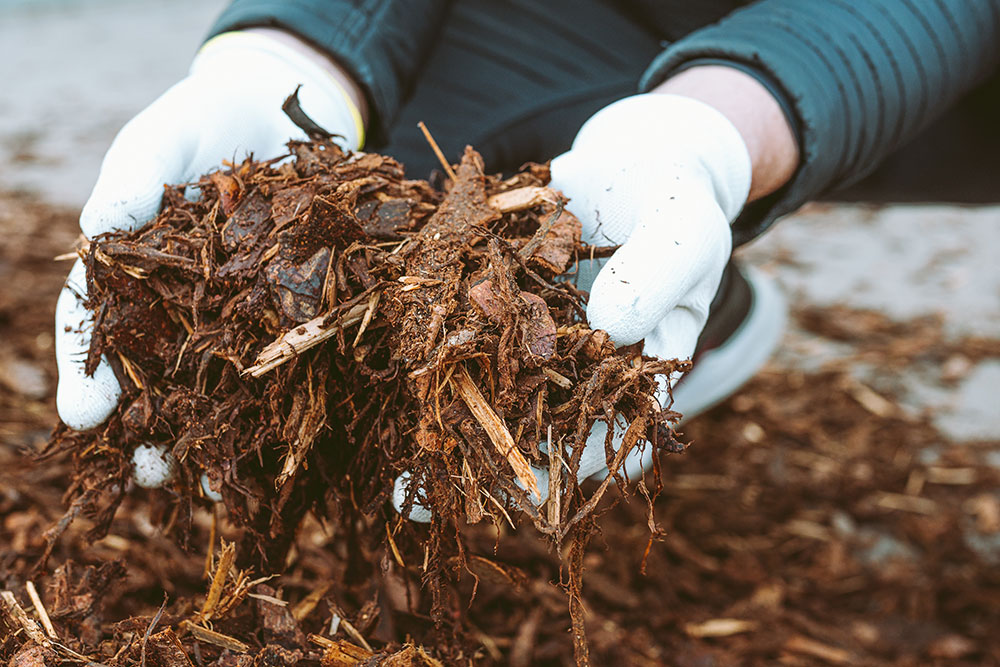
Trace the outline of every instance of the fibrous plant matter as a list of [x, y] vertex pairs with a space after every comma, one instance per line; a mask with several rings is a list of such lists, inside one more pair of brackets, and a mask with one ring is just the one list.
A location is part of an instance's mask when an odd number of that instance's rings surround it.
[[[969, 443], [937, 429], [929, 414], [914, 414], [896, 392], [910, 387], [916, 373], [933, 387], [959, 391], [1000, 358], [1000, 339], [955, 337], [935, 318], [892, 322], [884, 314], [838, 307], [801, 309], [793, 316], [812, 344], [836, 344], [841, 352], [821, 369], [801, 367], [797, 354], [784, 354], [737, 395], [686, 425], [684, 437], [695, 442], [694, 456], [670, 458], [655, 516], [666, 535], [648, 549], [647, 508], [640, 502], [619, 503], [600, 517], [600, 531], [584, 553], [583, 594], [593, 664], [638, 665], [854, 664], [893, 667], [1000, 664], [997, 549], [1000, 532], [1000, 442], [995, 436]], [[356, 558], [345, 534], [330, 531], [310, 514], [302, 523], [282, 576], [260, 584], [226, 614], [242, 568], [232, 568], [209, 622], [213, 631], [249, 645], [249, 652], [238, 655], [192, 635], [219, 568], [205, 566], [214, 541], [213, 563], [222, 562], [219, 538], [238, 539], [240, 530], [202, 508], [196, 509], [190, 552], [150, 527], [169, 506], [170, 493], [137, 489], [118, 510], [108, 538], [88, 545], [85, 520], [72, 523], [55, 547], [46, 573], [31, 573], [45, 546], [44, 529], [61, 514], [60, 496], [71, 480], [73, 462], [65, 455], [35, 466], [26, 452], [40, 448], [55, 417], [55, 368], [51, 352], [51, 311], [37, 304], [53, 302], [66, 275], [65, 263], [51, 261], [78, 237], [78, 215], [0, 192], [0, 261], [7, 269], [0, 287], [0, 524], [0, 592], [11, 590], [22, 614], [0, 597], [0, 664], [38, 667], [53, 655], [29, 637], [26, 624], [49, 636], [41, 610], [52, 624], [57, 662], [68, 667], [85, 663], [122, 667], [141, 665], [144, 637], [146, 665], [223, 667], [274, 662], [298, 648], [306, 665], [318, 656], [383, 664], [422, 664], [370, 659], [359, 634], [378, 655], [420, 650], [399, 645], [410, 640], [445, 665], [571, 664], [573, 652], [559, 556], [535, 530], [505, 531], [500, 542], [488, 520], [462, 530], [470, 572], [456, 584], [462, 631], [444, 637], [425, 616], [408, 613], [428, 594], [419, 588], [423, 558], [408, 559], [413, 547], [399, 518], [388, 524], [406, 564], [398, 566], [388, 544]], [[47, 387], [9, 381], [22, 361], [37, 367]], [[363, 534], [386, 529], [382, 515], [375, 515]], [[802, 349], [803, 339], [793, 334], [788, 351]], [[878, 375], [857, 373], [876, 359]], [[36, 605], [27, 584], [32, 580], [41, 601]], [[286, 609], [302, 633], [290, 632]], [[170, 599], [156, 623], [165, 590]]]
[[[184, 186], [166, 187], [162, 213], [147, 227], [135, 233], [99, 236], [85, 254], [90, 307], [96, 314], [89, 368], [106, 356], [122, 384], [125, 399], [110, 420], [94, 433], [57, 429], [53, 449], [71, 448], [77, 466], [69, 518], [82, 511], [98, 518], [95, 536], [105, 531], [130, 479], [130, 455], [139, 445], [167, 445], [173, 458], [171, 523], [182, 537], [194, 503], [207, 503], [202, 483], [221, 495], [231, 520], [245, 531], [238, 562], [278, 570], [301, 519], [310, 509], [327, 515], [335, 531], [366, 544], [392, 538], [382, 527], [373, 535], [357, 535], [361, 516], [394, 519], [389, 498], [397, 475], [412, 474], [406, 510], [417, 502], [434, 512], [429, 534], [409, 527], [391, 545], [396, 558], [424, 559], [425, 582], [435, 594], [431, 617], [443, 621], [445, 573], [462, 563], [458, 526], [488, 517], [499, 524], [521, 514], [557, 543], [584, 538], [605, 483], [588, 500], [578, 487], [577, 472], [587, 435], [597, 420], [629, 426], [620, 448], [604, 443], [611, 479], [619, 478], [623, 455], [636, 446], [676, 447], [671, 424], [679, 415], [659, 407], [657, 377], [682, 369], [680, 362], [644, 358], [635, 346], [617, 351], [604, 332], [587, 329], [584, 295], [562, 276], [576, 261], [599, 251], [581, 246], [579, 223], [547, 184], [548, 168], [532, 165], [508, 180], [484, 176], [480, 156], [470, 147], [442, 194], [423, 181], [406, 180], [402, 166], [384, 155], [343, 153], [332, 141], [290, 142], [292, 161], [245, 162], [200, 178], [196, 201], [184, 197]], [[570, 600], [578, 594], [579, 564], [569, 565]], [[550, 471], [547, 489], [539, 489], [531, 465]]]

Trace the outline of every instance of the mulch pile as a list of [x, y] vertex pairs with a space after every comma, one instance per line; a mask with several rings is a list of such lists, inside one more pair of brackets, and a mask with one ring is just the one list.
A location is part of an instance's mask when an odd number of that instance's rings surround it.
[[[580, 244], [580, 224], [548, 184], [548, 168], [531, 164], [509, 180], [484, 176], [481, 157], [469, 147], [441, 193], [423, 181], [406, 180], [401, 165], [384, 155], [346, 153], [319, 135], [314, 141], [289, 143], [291, 161], [246, 162], [201, 178], [196, 202], [184, 197], [184, 185], [167, 189], [161, 214], [147, 227], [134, 233], [101, 235], [82, 253], [87, 271], [88, 307], [95, 315], [87, 372], [109, 359], [123, 389], [121, 406], [103, 426], [85, 433], [58, 427], [43, 458], [71, 455], [75, 474], [66, 495], [71, 507], [47, 536], [50, 550], [78, 515], [94, 519], [90, 539], [104, 538], [131, 484], [135, 449], [159, 447], [173, 472], [165, 484], [172, 496], [162, 524], [184, 547], [190, 545], [195, 504], [210, 508], [215, 495], [242, 536], [218, 568], [208, 600], [215, 600], [235, 578], [226, 610], [236, 608], [258, 583], [243, 571], [279, 572], [306, 513], [314, 510], [334, 533], [345, 534], [356, 559], [364, 548], [389, 547], [397, 564], [419, 560], [430, 603], [405, 609], [427, 614], [442, 632], [458, 626], [450, 578], [470, 568], [460, 526], [490, 519], [495, 525], [524, 514], [557, 552], [567, 546], [567, 592], [577, 658], [585, 661], [587, 649], [580, 594], [583, 550], [594, 528], [593, 514], [612, 481], [626, 486], [621, 464], [634, 447], [681, 451], [672, 430], [680, 415], [660, 407], [658, 379], [684, 367], [684, 363], [643, 357], [639, 345], [616, 350], [606, 333], [586, 328], [585, 295], [561, 277], [576, 260], [602, 251]], [[604, 447], [609, 475], [593, 494], [583, 494], [577, 481], [587, 438], [598, 419], [606, 423]], [[381, 526], [397, 518], [389, 501], [395, 491], [405, 515], [418, 504], [433, 514], [429, 527], [386, 532]], [[211, 631], [224, 612], [210, 607], [187, 626], [193, 636]], [[616, 423], [628, 425], [618, 444], [613, 441]]]
[[[1000, 665], [1000, 568], [992, 544], [1000, 533], [1000, 476], [987, 458], [1000, 449], [996, 442], [950, 444], [927, 420], [854, 378], [844, 363], [808, 373], [770, 367], [729, 401], [682, 427], [688, 453], [663, 459], [663, 494], [654, 502], [620, 502], [618, 490], [603, 495], [587, 547], [568, 539], [561, 549], [509, 505], [514, 530], [490, 500], [482, 506], [502, 519], [467, 525], [464, 498], [447, 545], [434, 546], [434, 527], [417, 526], [394, 515], [383, 491], [375, 511], [342, 501], [341, 488], [366, 489], [329, 474], [345, 462], [308, 458], [323, 490], [302, 513], [277, 565], [266, 568], [247, 536], [260, 530], [226, 486], [244, 474], [212, 481], [226, 502], [214, 505], [201, 496], [199, 476], [214, 460], [179, 461], [177, 479], [165, 490], [130, 489], [109, 521], [81, 512], [55, 541], [48, 532], [80, 496], [81, 453], [74, 447], [37, 463], [54, 419], [51, 315], [36, 303], [53, 302], [66, 267], [50, 261], [74, 236], [74, 219], [8, 196], [0, 199], [0, 231], [15, 241], [0, 247], [0, 384], [0, 591], [0, 659], [22, 667], [62, 664], [189, 666], [325, 664], [567, 664], [575, 659], [567, 592], [573, 560], [583, 566], [580, 605], [592, 664]], [[887, 374], [916, 362], [953, 368], [1000, 355], [997, 340], [945, 341], [935, 321], [893, 323], [876, 314], [846, 310], [798, 312], [798, 324], [817, 336], [851, 344], [859, 360], [880, 364]], [[257, 486], [268, 504], [279, 498], [278, 469]], [[576, 509], [599, 487], [589, 482], [569, 500]], [[432, 548], [440, 548], [441, 576], [430, 582]], [[349, 359], [360, 321], [343, 337]], [[498, 471], [506, 459], [482, 439]], [[285, 461], [271, 452], [247, 466]], [[487, 386], [473, 365], [470, 375], [479, 387]], [[380, 335], [373, 316], [365, 335]], [[93, 531], [107, 528], [107, 536], [92, 542]], [[395, 471], [378, 478], [389, 489]], [[465, 439], [449, 450], [457, 458]]]

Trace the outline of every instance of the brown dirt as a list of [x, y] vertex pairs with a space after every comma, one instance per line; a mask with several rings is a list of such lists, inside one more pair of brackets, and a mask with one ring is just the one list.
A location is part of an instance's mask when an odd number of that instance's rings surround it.
[[[581, 558], [584, 568], [583, 602], [593, 664], [739, 665], [743, 664], [1000, 665], [1000, 569], [972, 541], [1000, 533], [999, 473], [983, 460], [998, 442], [951, 444], [923, 418], [907, 416], [889, 396], [879, 396], [850, 377], [845, 363], [812, 375], [771, 367], [724, 404], [686, 425], [684, 439], [693, 443], [687, 454], [664, 458], [664, 494], [655, 502], [656, 539], [652, 541], [645, 502], [620, 502], [598, 519], [599, 531]], [[200, 505], [193, 509], [187, 551], [171, 538], [170, 492], [135, 490], [127, 496], [104, 538], [91, 545], [83, 538], [93, 523], [80, 517], [58, 543], [46, 571], [31, 573], [45, 546], [44, 532], [61, 517], [72, 469], [65, 460], [32, 465], [27, 454], [39, 451], [54, 420], [51, 311], [67, 265], [49, 261], [69, 249], [76, 236], [74, 216], [9, 196], [0, 198], [0, 362], [3, 366], [0, 396], [0, 583], [35, 617], [24, 583], [33, 577], [62, 644], [105, 666], [150, 664], [246, 665], [367, 659], [362, 637], [375, 653], [388, 646], [398, 664], [432, 664], [416, 648], [400, 646], [408, 638], [448, 664], [567, 664], [573, 657], [562, 560], [534, 530], [480, 525], [463, 528], [468, 568], [457, 573], [449, 609], [460, 622], [453, 633], [442, 634], [426, 616], [400, 611], [427, 603], [420, 559], [399, 561], [381, 540], [350, 546], [360, 534], [386, 533], [419, 540], [422, 528], [366, 517], [335, 532], [310, 513], [297, 533], [282, 576], [248, 589], [233, 567], [217, 586], [213, 630], [246, 643], [256, 658], [218, 648], [218, 637], [193, 634], [189, 621], [203, 613], [219, 559], [218, 538], [234, 543], [242, 533], [225, 514]], [[892, 367], [914, 362], [942, 362], [958, 352], [971, 359], [1000, 356], [996, 341], [944, 342], [936, 322], [891, 323], [873, 313], [814, 311], [799, 313], [799, 322], [815, 334], [854, 344], [858, 358]], [[25, 667], [73, 660], [25, 642], [25, 630], [0, 610], [0, 658]], [[333, 618], [342, 618], [333, 643], [302, 641], [309, 632], [329, 637]], [[933, 464], [923, 463], [919, 451], [933, 445], [941, 455]], [[147, 632], [167, 593], [168, 603], [153, 629]], [[205, 565], [209, 545], [214, 544], [212, 564]]]

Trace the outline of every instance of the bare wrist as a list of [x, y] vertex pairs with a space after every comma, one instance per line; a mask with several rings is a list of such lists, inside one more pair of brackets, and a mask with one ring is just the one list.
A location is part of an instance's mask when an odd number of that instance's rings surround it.
[[718, 65], [694, 66], [669, 78], [654, 89], [652, 93], [669, 93], [693, 98], [710, 105], [725, 115], [741, 134], [751, 158], [752, 180], [748, 201], [754, 201], [774, 192], [789, 181], [799, 164], [799, 149], [797, 141], [780, 105], [763, 84], [749, 74], [734, 68]]

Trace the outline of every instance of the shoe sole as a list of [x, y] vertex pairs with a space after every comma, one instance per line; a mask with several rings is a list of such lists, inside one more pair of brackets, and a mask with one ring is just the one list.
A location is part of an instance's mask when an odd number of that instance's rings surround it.
[[752, 306], [746, 318], [722, 346], [706, 352], [693, 368], [673, 390], [674, 403], [671, 408], [683, 414], [682, 422], [704, 412], [730, 396], [751, 379], [770, 357], [781, 339], [787, 322], [787, 305], [784, 297], [773, 279], [752, 267], [740, 267], [752, 293]]
[[[765, 364], [781, 340], [787, 319], [787, 305], [784, 296], [773, 279], [753, 267], [741, 266], [740, 270], [751, 290], [752, 304], [746, 318], [722, 345], [705, 353], [694, 366], [674, 388], [672, 409], [682, 414], [682, 423], [708, 410], [735, 393]], [[624, 466], [628, 479], [638, 480], [644, 471], [651, 468], [651, 448], [645, 447], [642, 452], [634, 452], [627, 457]], [[600, 479], [607, 475], [607, 468], [591, 477]]]

